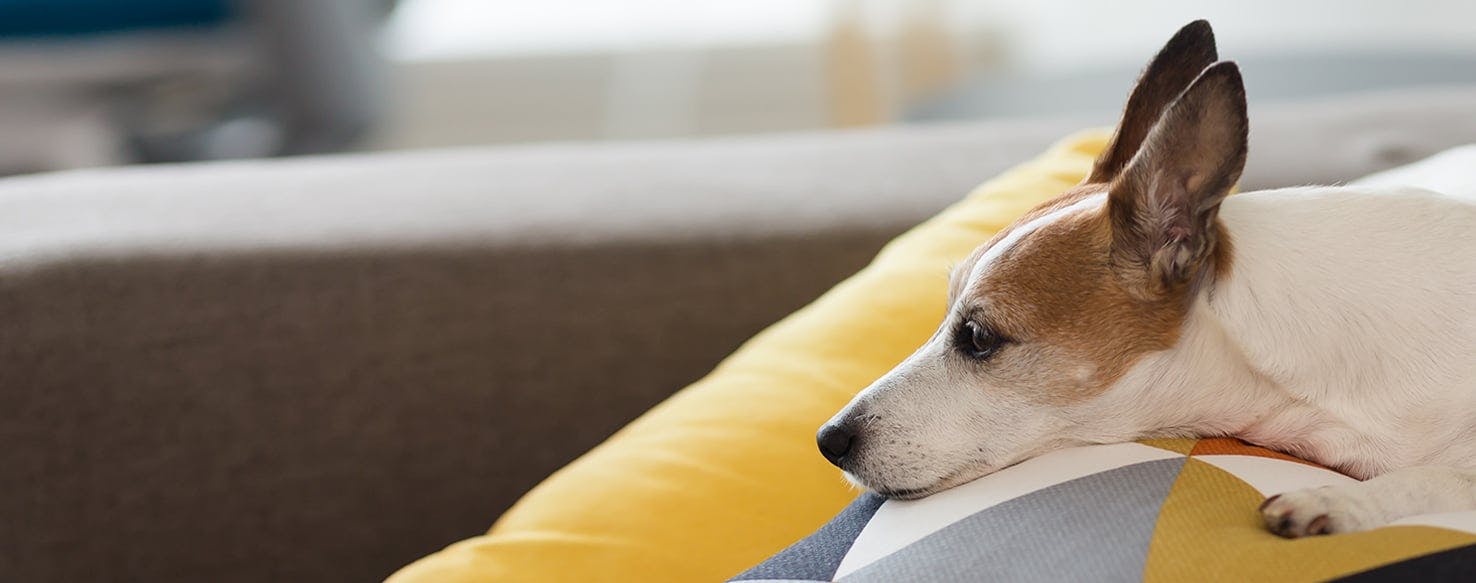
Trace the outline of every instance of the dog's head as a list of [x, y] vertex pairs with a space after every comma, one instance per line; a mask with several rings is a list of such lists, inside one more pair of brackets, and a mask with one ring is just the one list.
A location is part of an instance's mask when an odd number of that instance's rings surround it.
[[1218, 62], [1211, 28], [1200, 20], [1181, 29], [1152, 60], [1134, 87], [1114, 137], [1084, 182], [1028, 214], [976, 250], [952, 272], [946, 317], [933, 337], [897, 367], [863, 391], [821, 429], [817, 437], [822, 453], [857, 483], [890, 497], [917, 498], [966, 482], [1036, 454], [1066, 445], [1130, 440], [1148, 429], [1108, 412], [1124, 410], [1122, 401], [1146, 356], [1173, 348], [1197, 291], [1229, 269], [1229, 243], [1216, 211], [1240, 175], [1245, 160], [1247, 127], [1243, 86], [1238, 69], [1231, 62]]

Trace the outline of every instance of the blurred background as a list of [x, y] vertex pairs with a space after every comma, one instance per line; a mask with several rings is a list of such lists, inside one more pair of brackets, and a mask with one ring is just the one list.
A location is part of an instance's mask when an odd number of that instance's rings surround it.
[[1194, 18], [1210, 18], [1219, 33], [1222, 54], [1244, 62], [1252, 100], [1287, 99], [1405, 85], [1476, 82], [1476, 4], [1463, 0], [1245, 0], [1238, 2], [1135, 0], [1107, 3], [1084, 0], [747, 0], [740, 2], [621, 0], [0, 0], [0, 174], [131, 163], [294, 155], [349, 150], [388, 150], [548, 140], [601, 140], [767, 132], [980, 118], [1078, 113], [1109, 122], [1138, 67], [1177, 27]]

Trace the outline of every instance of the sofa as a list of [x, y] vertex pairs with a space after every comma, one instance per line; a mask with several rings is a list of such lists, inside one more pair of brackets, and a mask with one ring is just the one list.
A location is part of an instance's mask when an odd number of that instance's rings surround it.
[[[410, 561], [484, 529], [523, 492], [672, 392], [702, 375], [742, 341], [865, 264], [884, 242], [960, 197], [978, 182], [1040, 151], [1064, 134], [1107, 119], [1073, 118], [900, 127], [777, 136], [608, 144], [560, 144], [93, 170], [0, 180], [0, 514], [0, 571], [17, 580], [358, 581], [379, 579]], [[1251, 158], [1241, 184], [1245, 189], [1343, 181], [1476, 140], [1476, 88], [1447, 86], [1252, 107]]]

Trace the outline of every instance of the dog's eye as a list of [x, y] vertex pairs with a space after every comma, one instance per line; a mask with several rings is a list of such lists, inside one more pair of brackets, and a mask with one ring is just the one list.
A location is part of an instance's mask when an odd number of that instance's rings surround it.
[[967, 319], [959, 327], [955, 337], [955, 345], [961, 352], [970, 357], [979, 360], [987, 359], [997, 352], [1004, 342], [1004, 338], [986, 327]]

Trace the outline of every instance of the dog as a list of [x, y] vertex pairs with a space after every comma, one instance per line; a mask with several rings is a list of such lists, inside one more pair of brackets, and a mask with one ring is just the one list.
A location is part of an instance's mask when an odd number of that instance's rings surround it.
[[957, 265], [950, 278], [947, 315], [934, 335], [912, 355], [864, 390], [817, 432], [818, 448], [854, 483], [887, 497], [910, 500], [948, 489], [1048, 451], [1070, 446], [1163, 437], [1233, 436], [1325, 465], [1364, 482], [1273, 495], [1259, 509], [1269, 530], [1290, 538], [1366, 530], [1409, 515], [1476, 509], [1476, 178], [1464, 192], [1439, 193], [1415, 187], [1359, 185], [1291, 188], [1230, 195], [1246, 162], [1248, 125], [1243, 80], [1235, 63], [1219, 61], [1210, 24], [1200, 20], [1183, 27], [1150, 62], [1134, 86], [1114, 135], [1083, 182], [1023, 216]]

